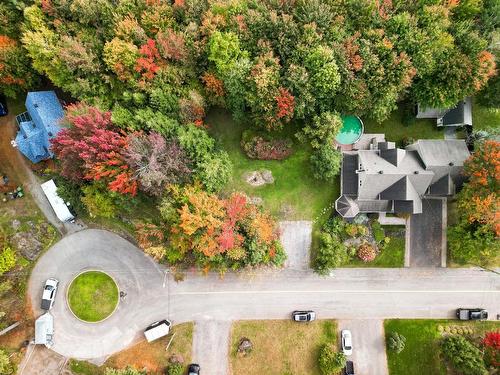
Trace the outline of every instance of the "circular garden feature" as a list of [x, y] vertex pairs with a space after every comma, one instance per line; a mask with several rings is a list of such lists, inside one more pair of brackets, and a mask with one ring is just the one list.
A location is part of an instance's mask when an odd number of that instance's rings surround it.
[[98, 322], [103, 320], [110, 316], [114, 311], [118, 303], [119, 297], [119, 293], [118, 288], [115, 282], [110, 276], [103, 272], [97, 271], [88, 271], [80, 274], [73, 280], [69, 288], [67, 296], [68, 305], [70, 309], [76, 317], [83, 321], [90, 322]]

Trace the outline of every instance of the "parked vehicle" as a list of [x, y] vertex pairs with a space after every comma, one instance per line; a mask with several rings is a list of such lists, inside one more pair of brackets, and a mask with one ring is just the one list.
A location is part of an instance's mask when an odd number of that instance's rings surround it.
[[8, 110], [6, 100], [4, 96], [0, 95], [0, 116], [5, 116], [8, 114]]
[[486, 310], [479, 308], [460, 308], [456, 310], [456, 315], [459, 320], [486, 320], [488, 317], [488, 313]]
[[145, 329], [144, 334], [148, 342], [151, 342], [157, 339], [165, 336], [169, 334], [171, 323], [170, 321], [165, 319], [165, 320], [158, 321], [151, 324]]
[[59, 282], [57, 279], [53, 278], [48, 278], [50, 279], [47, 279], [44, 287], [42, 295], [41, 308], [44, 310], [49, 310], [53, 307], [58, 286]]
[[292, 314], [292, 320], [296, 321], [297, 322], [310, 322], [315, 320], [316, 319], [316, 315], [314, 311], [293, 311]]
[[355, 375], [353, 362], [351, 361], [347, 361], [346, 364], [345, 368], [343, 370], [343, 375]]
[[342, 330], [341, 333], [341, 345], [342, 351], [346, 356], [351, 355], [352, 355], [352, 336], [350, 331], [348, 330]]
[[190, 364], [188, 368], [188, 375], [199, 375], [200, 373], [200, 366], [197, 364]]

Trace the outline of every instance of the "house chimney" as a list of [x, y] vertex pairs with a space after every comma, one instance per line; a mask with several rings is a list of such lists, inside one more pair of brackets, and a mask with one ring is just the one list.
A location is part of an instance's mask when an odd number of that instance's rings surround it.
[[415, 173], [413, 174], [419, 174], [419, 171], [417, 170], [413, 172]]
[[382, 174], [384, 173], [383, 170], [381, 170], [377, 173]]
[[454, 163], [453, 162], [449, 162], [448, 165], [450, 166], [454, 166]]

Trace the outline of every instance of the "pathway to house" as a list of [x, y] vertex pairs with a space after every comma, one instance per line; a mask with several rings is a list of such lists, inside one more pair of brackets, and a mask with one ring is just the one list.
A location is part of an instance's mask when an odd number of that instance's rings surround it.
[[347, 358], [353, 362], [356, 375], [388, 375], [387, 361], [383, 320], [377, 319], [358, 319], [354, 320], [339, 320], [338, 325], [339, 331], [346, 329], [350, 330], [352, 334], [353, 348], [353, 354]]
[[446, 211], [447, 207], [447, 203], [445, 199], [422, 199], [422, 213], [411, 215], [410, 219], [410, 255], [410, 267], [446, 267], [446, 234], [447, 216]]

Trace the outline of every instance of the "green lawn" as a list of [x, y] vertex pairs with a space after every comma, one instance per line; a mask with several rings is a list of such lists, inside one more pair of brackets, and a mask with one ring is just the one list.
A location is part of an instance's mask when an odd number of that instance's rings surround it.
[[[226, 192], [241, 191], [251, 196], [260, 196], [263, 200], [263, 206], [279, 218], [292, 220], [301, 219], [313, 220], [330, 207], [339, 194], [339, 179], [332, 183], [328, 183], [316, 180], [312, 174], [309, 161], [311, 150], [308, 146], [297, 142], [293, 134], [297, 129], [291, 125], [289, 129], [278, 135], [294, 139], [294, 154], [284, 161], [265, 161], [249, 159], [242, 151], [240, 145], [241, 136], [245, 126], [234, 121], [228, 112], [221, 109], [214, 109], [208, 116], [206, 121], [210, 127], [210, 132], [220, 143], [223, 148], [229, 153], [233, 166], [233, 172], [232, 177], [226, 188]], [[267, 169], [272, 171], [275, 183], [253, 188], [243, 180], [243, 175], [248, 172], [263, 169]]]
[[[337, 343], [337, 325], [335, 321], [329, 320], [320, 320], [305, 324], [298, 324], [289, 320], [264, 320], [260, 321], [240, 321], [233, 323], [230, 344], [230, 365], [232, 374], [259, 375], [321, 375], [318, 365], [318, 357], [321, 347], [327, 343]], [[242, 337], [249, 338], [253, 345], [252, 351], [247, 356], [242, 356], [236, 352], [239, 342]]]
[[488, 108], [482, 106], [475, 102], [474, 101], [472, 109], [472, 116], [473, 128], [477, 130], [479, 129], [496, 128], [500, 128], [500, 109], [496, 109]]
[[90, 271], [81, 274], [71, 283], [68, 294], [70, 308], [77, 317], [85, 321], [92, 322], [96, 322], [102, 320], [110, 315], [114, 310], [118, 302], [118, 287], [111, 277], [102, 272], [94, 271]]
[[374, 261], [370, 262], [364, 262], [356, 257], [343, 267], [365, 267], [398, 268], [404, 266], [404, 260], [405, 238], [393, 237], [390, 242], [377, 256]]
[[407, 126], [403, 125], [402, 116], [402, 110], [398, 109], [391, 114], [389, 118], [380, 124], [368, 118], [362, 118], [365, 129], [365, 133], [385, 133], [386, 140], [397, 142], [398, 146], [401, 146], [401, 142], [404, 137], [411, 137], [415, 139], [443, 139], [444, 135], [443, 131], [437, 128], [435, 120], [423, 119], [417, 119], [411, 124]]
[[439, 341], [442, 336], [438, 330], [438, 326], [451, 326], [466, 325], [474, 329], [473, 335], [481, 335], [486, 331], [494, 329], [500, 329], [500, 323], [491, 321], [485, 322], [464, 322], [449, 320], [386, 320], [384, 324], [386, 338], [393, 332], [398, 332], [407, 338], [405, 349], [398, 355], [387, 348], [388, 365], [390, 375], [420, 375], [424, 374], [435, 375], [446, 375], [446, 369], [440, 355]]

